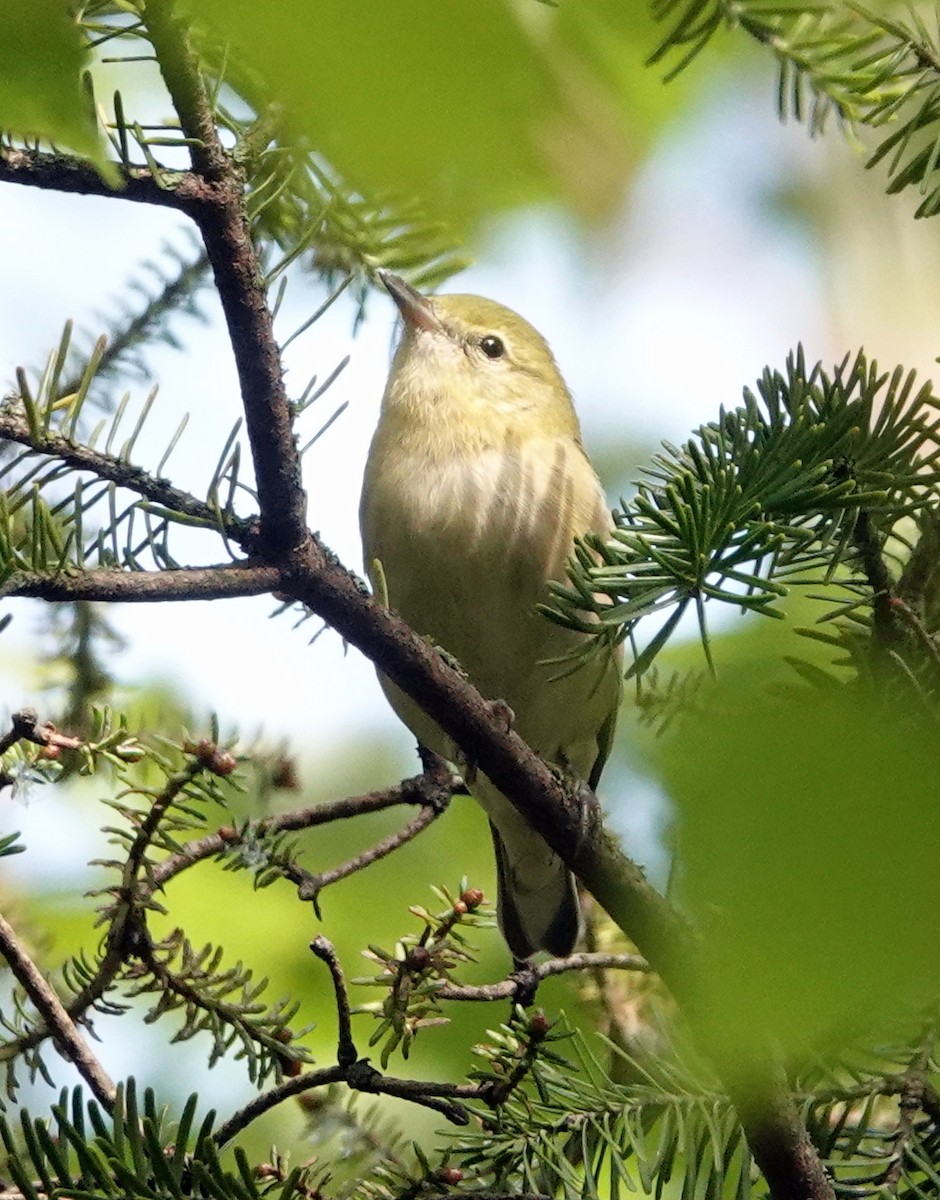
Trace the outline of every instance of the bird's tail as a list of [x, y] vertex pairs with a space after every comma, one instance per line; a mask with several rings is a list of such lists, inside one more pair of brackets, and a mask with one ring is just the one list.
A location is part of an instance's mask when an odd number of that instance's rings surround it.
[[497, 911], [500, 929], [515, 959], [524, 961], [541, 949], [561, 958], [570, 954], [582, 930], [580, 906], [574, 877], [538, 834], [514, 814], [516, 821], [500, 822], [500, 829], [491, 821], [498, 880]]

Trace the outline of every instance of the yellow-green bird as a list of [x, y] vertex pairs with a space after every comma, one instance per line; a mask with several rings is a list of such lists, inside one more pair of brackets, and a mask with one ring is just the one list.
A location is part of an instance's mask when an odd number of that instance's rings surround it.
[[[576, 536], [610, 529], [610, 516], [600, 484], [584, 450], [573, 402], [546, 341], [527, 321], [501, 304], [472, 295], [423, 296], [395, 274], [378, 273], [402, 314], [404, 330], [393, 360], [366, 469], [360, 511], [365, 563], [375, 588], [410, 625], [452, 655], [485, 698], [504, 701], [513, 711], [515, 729], [545, 760], [596, 785], [610, 746], [621, 689], [620, 655], [611, 649], [573, 664], [563, 662], [586, 636], [555, 625], [536, 610], [548, 597], [548, 580], [564, 578]], [[561, 860], [484, 775], [475, 776], [471, 790], [490, 818], [496, 855], [499, 925], [514, 957], [523, 961], [542, 948], [558, 956], [570, 953], [581, 931], [580, 909], [574, 880]], [[457, 750], [434, 721], [384, 677], [381, 683], [394, 710], [423, 745], [453, 762]]]

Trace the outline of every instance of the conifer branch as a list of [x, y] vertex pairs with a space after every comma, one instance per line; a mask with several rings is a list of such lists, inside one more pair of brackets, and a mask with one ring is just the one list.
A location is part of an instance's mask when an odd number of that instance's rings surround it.
[[[197, 863], [237, 848], [247, 840], [279, 833], [300, 831], [402, 805], [428, 805], [429, 800], [439, 794], [442, 785], [439, 776], [424, 774], [404, 781], [393, 787], [274, 815], [238, 829], [227, 826], [214, 833], [186, 843], [180, 849], [154, 866], [151, 875], [154, 890], [162, 889], [170, 880]], [[463, 790], [463, 782], [453, 775], [445, 786], [448, 794], [453, 795]]]
[[312, 903], [317, 916], [321, 916], [319, 908], [319, 895], [325, 888], [362, 870], [410, 842], [438, 819], [446, 810], [447, 804], [435, 803], [424, 807], [400, 829], [341, 864], [321, 872], [312, 873], [294, 864], [293, 869], [284, 871], [285, 875], [297, 884], [299, 899]]
[[676, 995], [687, 995], [696, 954], [696, 940], [686, 924], [603, 829], [599, 805], [585, 784], [575, 791], [567, 787], [495, 712], [458, 670], [447, 664], [435, 648], [414, 633], [403, 620], [368, 595], [357, 578], [330, 556], [316, 539], [310, 538], [302, 549], [299, 564], [285, 573], [283, 590], [305, 604], [368, 657], [417, 703], [435, 713], [437, 722], [528, 819], [630, 937]]
[[254, 596], [278, 591], [282, 573], [274, 566], [246, 561], [194, 568], [183, 568], [154, 571], [131, 571], [103, 568], [44, 575], [16, 571], [0, 585], [0, 595], [25, 597], [53, 601], [90, 601], [124, 603], [179, 602], [190, 600], [212, 600]]
[[337, 1065], [347, 1067], [357, 1060], [358, 1053], [351, 1034], [351, 1013], [345, 979], [341, 964], [332, 943], [323, 935], [317, 935], [310, 944], [310, 948], [314, 955], [327, 965], [333, 983], [338, 1022], [337, 1041]]
[[185, 23], [174, 12], [170, 0], [155, 0], [146, 11], [147, 30], [183, 132], [189, 143], [193, 169], [212, 189], [212, 203], [194, 213], [212, 268], [237, 367], [260, 508], [260, 536], [275, 558], [301, 545], [306, 535], [306, 498], [302, 484], [300, 456], [294, 438], [293, 421], [259, 259], [252, 238], [251, 223], [246, 212], [242, 175], [219, 139], [214, 112], [189, 44]]
[[149, 167], [131, 167], [113, 164], [121, 177], [123, 185], [119, 191], [111, 188], [88, 162], [61, 152], [48, 152], [26, 147], [13, 146], [0, 142], [0, 183], [12, 183], [60, 192], [120, 199], [176, 209], [192, 217], [199, 207], [208, 200], [212, 192], [195, 173], [163, 172], [159, 181], [153, 175]]
[[105, 453], [72, 441], [61, 435], [47, 430], [31, 428], [27, 417], [10, 405], [0, 405], [0, 439], [24, 445], [38, 455], [44, 455], [78, 471], [85, 471], [102, 480], [112, 482], [173, 513], [179, 513], [210, 528], [223, 530], [227, 538], [250, 551], [257, 533], [257, 523], [228, 514], [118, 456]]
[[[650, 973], [651, 967], [640, 955], [620, 953], [588, 952], [576, 952], [564, 958], [555, 958], [531, 965], [530, 969], [537, 982], [573, 971], [600, 970], [618, 970], [642, 973]], [[480, 985], [463, 985], [445, 982], [436, 992], [437, 998], [443, 1000], [481, 1002], [516, 998], [525, 989], [521, 981], [513, 975], [496, 983]]]
[[109, 1112], [113, 1108], [116, 1090], [114, 1084], [91, 1051], [85, 1039], [78, 1030], [61, 1001], [25, 950], [11, 926], [0, 913], [0, 952], [14, 975], [45, 1022], [67, 1060], [73, 1063], [100, 1104]]
[[856, 519], [854, 529], [854, 538], [860, 561], [870, 589], [873, 615], [873, 625], [876, 641], [882, 649], [889, 649], [896, 639], [896, 629], [894, 605], [895, 595], [895, 585], [884, 559], [877, 532], [868, 511], [860, 511]]
[[0, 755], [6, 753], [17, 741], [24, 740], [40, 746], [50, 746], [60, 749], [75, 749], [80, 746], [82, 739], [58, 732], [50, 721], [40, 725], [37, 712], [29, 707], [13, 713], [9, 730], [0, 737]]

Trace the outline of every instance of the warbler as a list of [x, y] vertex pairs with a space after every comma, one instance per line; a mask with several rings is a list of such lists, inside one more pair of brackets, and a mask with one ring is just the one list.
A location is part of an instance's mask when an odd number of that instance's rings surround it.
[[[403, 331], [393, 359], [365, 472], [360, 514], [365, 563], [375, 590], [418, 632], [454, 657], [484, 698], [505, 701], [514, 715], [514, 728], [547, 762], [596, 784], [611, 744], [621, 687], [619, 653], [613, 649], [572, 662], [572, 654], [587, 636], [555, 625], [536, 607], [549, 598], [548, 581], [564, 578], [576, 536], [608, 531], [611, 517], [598, 479], [585, 453], [572, 400], [546, 341], [525, 319], [497, 302], [471, 295], [424, 296], [394, 274], [378, 272], [403, 317]], [[498, 922], [514, 958], [525, 961], [540, 949], [561, 956], [570, 953], [582, 930], [576, 883], [559, 858], [483, 773], [471, 777], [471, 791], [489, 816], [495, 848]], [[434, 721], [389, 680], [379, 677], [394, 711], [423, 745], [453, 762], [457, 749]]]

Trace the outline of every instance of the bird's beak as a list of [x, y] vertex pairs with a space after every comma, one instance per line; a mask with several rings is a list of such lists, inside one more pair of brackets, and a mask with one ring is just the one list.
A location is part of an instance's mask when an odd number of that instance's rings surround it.
[[442, 329], [441, 323], [434, 311], [431, 301], [398, 276], [380, 268], [376, 273], [396, 304], [407, 326], [436, 333]]

